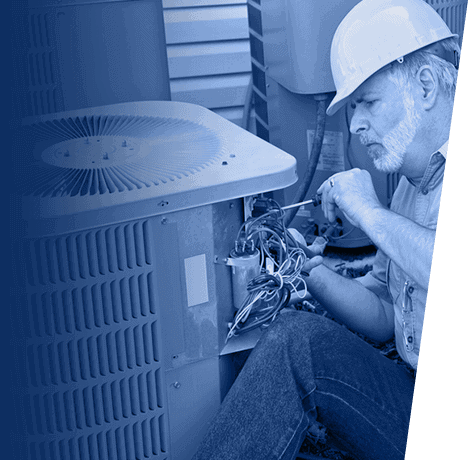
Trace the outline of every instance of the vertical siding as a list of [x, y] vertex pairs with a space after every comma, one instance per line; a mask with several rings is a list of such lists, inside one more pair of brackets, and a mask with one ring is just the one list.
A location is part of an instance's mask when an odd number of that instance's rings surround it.
[[208, 108], [237, 124], [241, 124], [245, 100], [251, 72], [250, 51], [246, 0], [163, 0], [163, 5], [172, 100], [195, 103]]

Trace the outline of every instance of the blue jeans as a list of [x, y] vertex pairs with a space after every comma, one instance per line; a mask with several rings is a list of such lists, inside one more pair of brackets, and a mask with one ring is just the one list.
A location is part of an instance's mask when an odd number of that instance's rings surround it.
[[289, 312], [283, 314], [269, 327], [252, 352], [229, 392], [193, 460], [254, 460], [295, 459], [310, 424], [318, 420], [341, 446], [359, 460], [393, 460], [404, 459], [415, 378], [406, 368], [385, 357], [378, 351], [344, 327], [322, 316], [305, 312]]

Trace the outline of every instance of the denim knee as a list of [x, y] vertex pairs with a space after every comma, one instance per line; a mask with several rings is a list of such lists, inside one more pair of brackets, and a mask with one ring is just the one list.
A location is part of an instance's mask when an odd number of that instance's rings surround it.
[[267, 329], [263, 337], [263, 342], [268, 342], [269, 346], [277, 345], [283, 349], [287, 348], [293, 342], [297, 342], [305, 339], [304, 334], [298, 332], [303, 328], [304, 316], [303, 312], [290, 311], [280, 314], [278, 317]]
[[315, 404], [313, 393], [316, 387], [314, 376], [315, 360], [320, 359], [321, 353], [317, 355], [310, 350], [314, 347], [314, 342], [326, 343], [329, 330], [327, 326], [330, 320], [309, 312], [289, 311], [281, 314], [269, 327], [263, 336], [257, 347], [258, 357], [261, 361], [263, 366], [268, 362], [270, 369], [276, 368], [282, 379], [287, 380], [286, 376], [291, 376], [295, 390], [303, 402], [304, 409], [311, 419], [315, 419]]
[[305, 342], [309, 343], [312, 338], [316, 341], [327, 341], [330, 335], [334, 335], [336, 328], [342, 327], [332, 320], [316, 314], [308, 312], [292, 311], [286, 311], [278, 316], [278, 317], [269, 327], [265, 333], [265, 339], [272, 341], [279, 341], [284, 345], [289, 344], [292, 342], [296, 343]]

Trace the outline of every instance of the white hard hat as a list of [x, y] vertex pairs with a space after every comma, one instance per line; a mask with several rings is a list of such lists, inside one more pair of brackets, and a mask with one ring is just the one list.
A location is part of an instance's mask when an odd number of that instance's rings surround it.
[[331, 65], [333, 77], [337, 93], [327, 110], [327, 115], [332, 115], [347, 102], [348, 97], [368, 78], [388, 64], [399, 59], [412, 52], [444, 39], [458, 36], [453, 34], [440, 16], [432, 7], [422, 0], [363, 0], [350, 11], [337, 28], [331, 46]]

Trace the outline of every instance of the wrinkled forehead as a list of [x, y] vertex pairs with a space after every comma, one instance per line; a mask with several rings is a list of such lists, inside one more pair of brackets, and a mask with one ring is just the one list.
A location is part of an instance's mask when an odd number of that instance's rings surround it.
[[349, 102], [354, 103], [359, 102], [368, 97], [381, 97], [386, 96], [397, 97], [402, 95], [401, 89], [394, 79], [391, 78], [391, 66], [387, 66], [374, 74], [366, 80], [350, 95]]
[[379, 74], [375, 74], [362, 83], [350, 96], [350, 102], [354, 103], [359, 102], [364, 98], [370, 95], [378, 95], [385, 94], [388, 89], [390, 82], [389, 76], [385, 72], [385, 74], [377, 73]]

